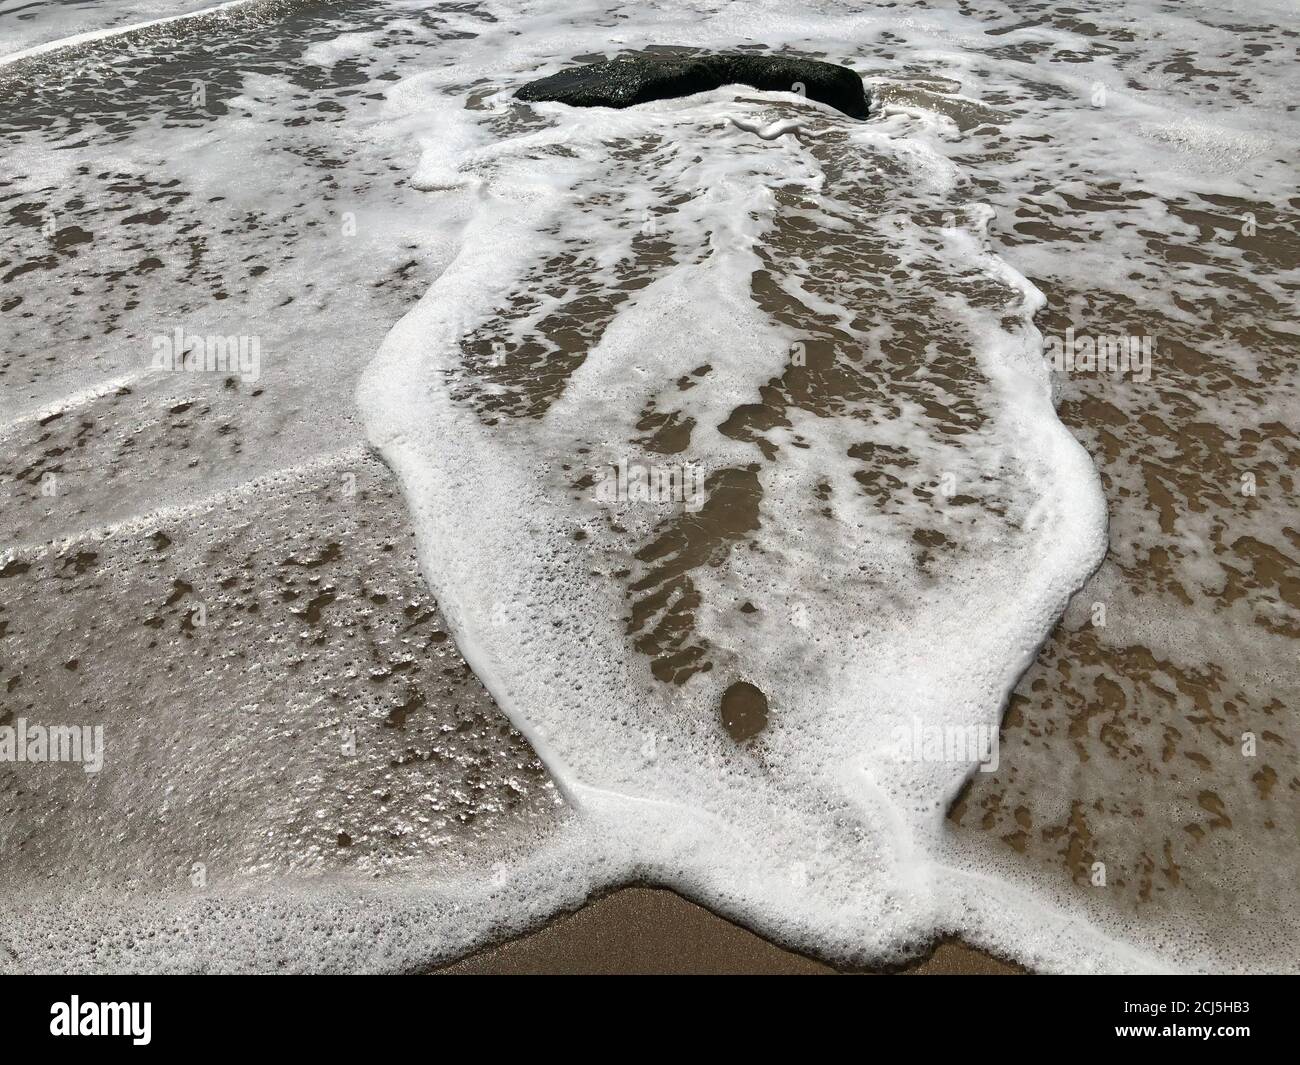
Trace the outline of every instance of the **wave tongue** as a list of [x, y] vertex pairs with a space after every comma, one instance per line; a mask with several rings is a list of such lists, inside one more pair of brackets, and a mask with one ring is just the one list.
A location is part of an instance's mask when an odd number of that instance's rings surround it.
[[[960, 178], [926, 146], [924, 118], [866, 127], [794, 104], [771, 109], [807, 123], [803, 136], [760, 141], [728, 120], [754, 114], [753, 102], [726, 91], [617, 113], [537, 109], [550, 126], [500, 135], [500, 114], [481, 113], [497, 140], [465, 155], [460, 188], [439, 194], [465, 224], [461, 252], [423, 300], [390, 334], [358, 393], [373, 439], [402, 477], [428, 573], [466, 657], [584, 814], [607, 827], [644, 868], [761, 924], [841, 954], [886, 953], [940, 921], [925, 871], [947, 801], [975, 766], [970, 752], [931, 760], [899, 745], [922, 729], [981, 728], [994, 737], [1004, 695], [1104, 545], [1104, 514], [1094, 471], [1055, 417], [1031, 319], [1038, 293], [955, 223], [966, 215]], [[723, 691], [738, 680], [757, 686], [770, 702], [769, 725], [742, 745], [731, 738], [718, 711]], [[667, 490], [657, 501], [624, 491], [632, 468]]]

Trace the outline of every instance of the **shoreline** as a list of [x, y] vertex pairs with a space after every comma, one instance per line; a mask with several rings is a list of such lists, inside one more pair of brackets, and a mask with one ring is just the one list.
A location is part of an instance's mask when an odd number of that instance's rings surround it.
[[1029, 975], [1024, 968], [951, 938], [939, 939], [919, 960], [898, 969], [841, 969], [780, 946], [664, 887], [628, 886], [592, 898], [577, 911], [556, 915], [540, 928], [521, 936], [489, 945], [433, 970], [430, 975]]

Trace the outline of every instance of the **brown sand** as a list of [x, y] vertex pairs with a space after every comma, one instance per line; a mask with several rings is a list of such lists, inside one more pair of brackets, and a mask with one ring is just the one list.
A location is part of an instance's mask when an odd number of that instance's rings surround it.
[[[631, 886], [595, 900], [577, 912], [559, 918], [532, 934], [485, 949], [438, 970], [438, 975], [831, 975], [838, 972], [825, 964], [777, 946], [668, 890]], [[902, 972], [909, 975], [1016, 975], [1023, 970], [955, 941], [941, 942], [929, 957]]]

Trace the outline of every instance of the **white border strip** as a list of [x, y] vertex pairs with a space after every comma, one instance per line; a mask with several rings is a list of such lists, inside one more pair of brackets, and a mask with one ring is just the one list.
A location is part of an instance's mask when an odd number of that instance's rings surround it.
[[202, 9], [148, 21], [88, 32], [30, 47], [21, 51], [0, 57], [0, 69], [17, 62], [78, 45], [136, 31], [147, 28], [220, 12], [250, 2], [250, 0], [226, 0], [226, 2]]

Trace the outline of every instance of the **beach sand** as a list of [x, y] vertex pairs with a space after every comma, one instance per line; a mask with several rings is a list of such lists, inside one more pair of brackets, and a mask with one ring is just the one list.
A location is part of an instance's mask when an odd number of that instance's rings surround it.
[[[784, 949], [668, 890], [631, 886], [594, 900], [576, 913], [558, 918], [535, 933], [481, 950], [437, 971], [439, 975], [834, 975], [837, 970], [817, 960]], [[956, 941], [940, 942], [925, 959], [898, 971], [907, 975], [1012, 975], [1024, 970]]]

